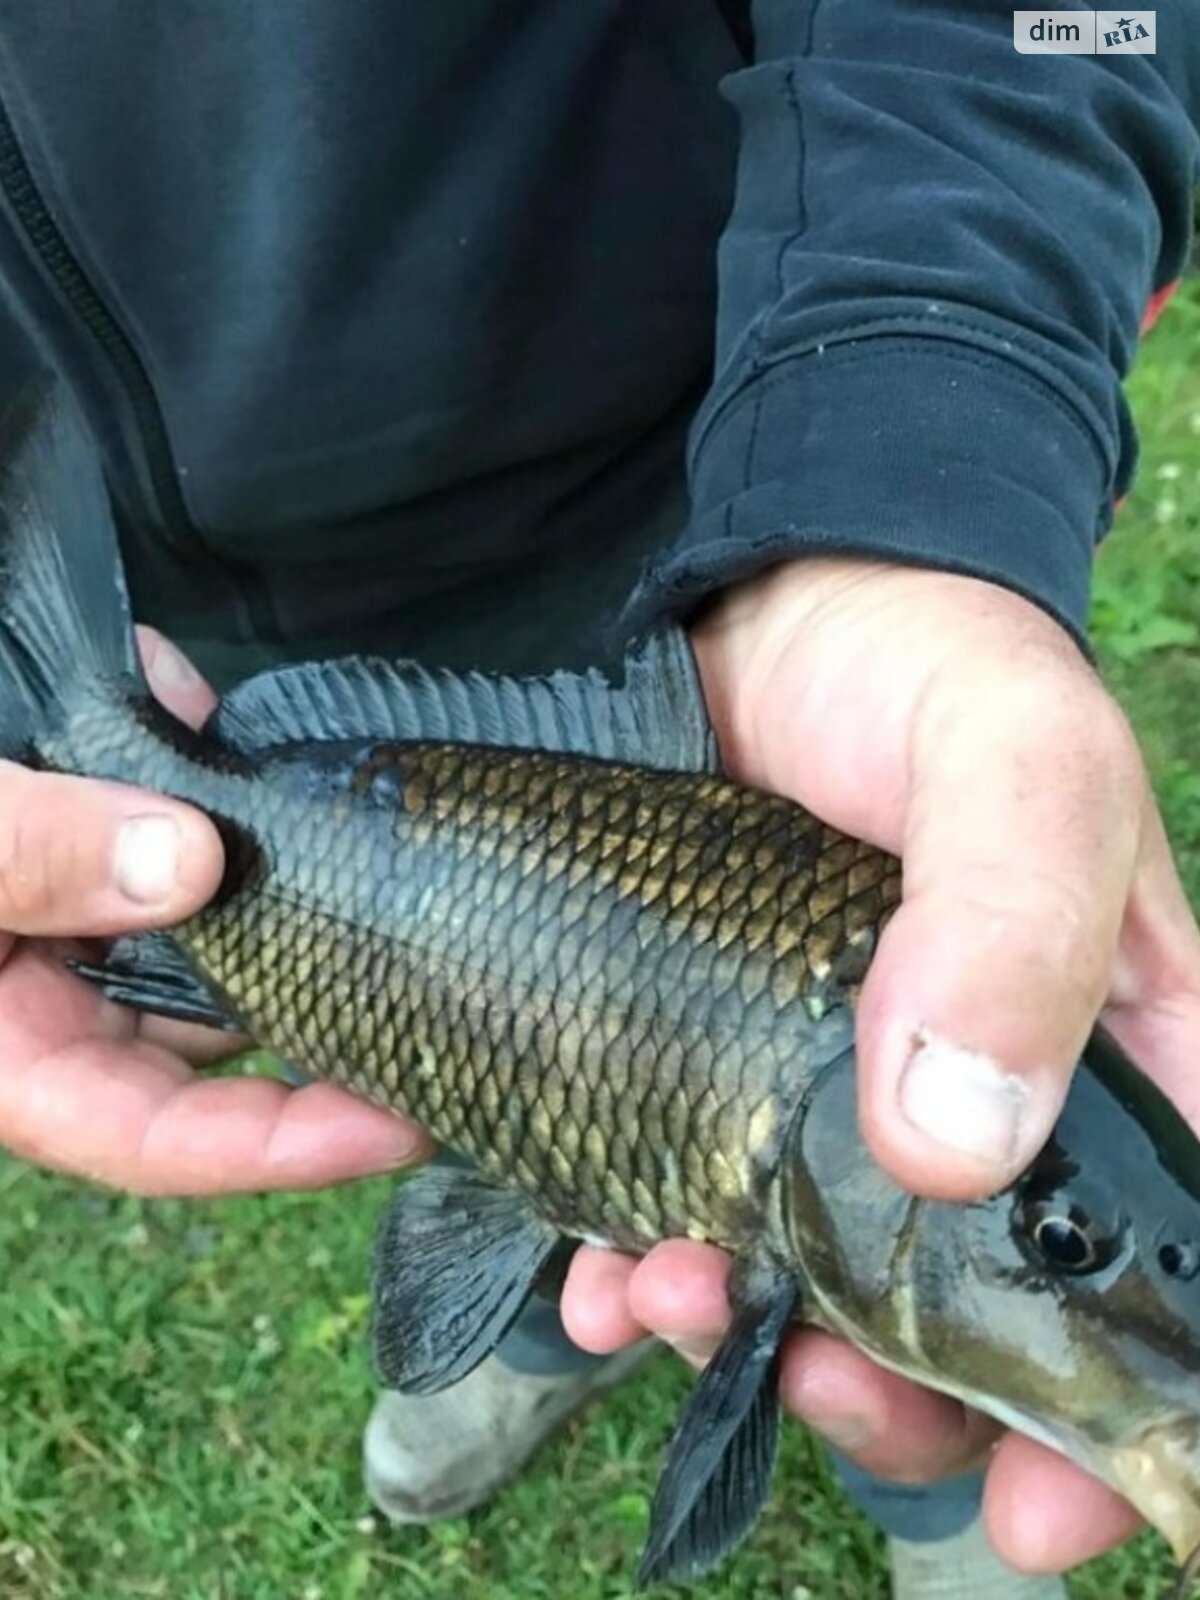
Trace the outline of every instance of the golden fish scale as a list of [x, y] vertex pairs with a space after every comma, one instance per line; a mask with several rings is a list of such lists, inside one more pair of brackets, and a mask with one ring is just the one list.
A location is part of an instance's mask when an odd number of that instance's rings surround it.
[[230, 995], [258, 1039], [309, 1071], [419, 1119], [438, 1139], [535, 1196], [540, 1210], [568, 1230], [635, 1246], [672, 1233], [732, 1244], [762, 1227], [764, 1201], [789, 1117], [814, 1065], [805, 1055], [817, 1020], [857, 979], [879, 929], [900, 895], [897, 862], [830, 830], [790, 803], [705, 775], [659, 773], [534, 753], [417, 744], [379, 747], [317, 780], [263, 785], [253, 831], [263, 854], [241, 888], [180, 932], [199, 964]]

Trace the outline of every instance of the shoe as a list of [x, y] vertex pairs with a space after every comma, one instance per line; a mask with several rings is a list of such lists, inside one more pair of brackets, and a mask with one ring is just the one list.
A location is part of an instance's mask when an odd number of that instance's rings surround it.
[[893, 1600], [1067, 1600], [1067, 1590], [1061, 1578], [1020, 1574], [1006, 1564], [994, 1552], [978, 1519], [962, 1532], [947, 1539], [918, 1543], [889, 1539], [888, 1548], [891, 1567]]
[[368, 1496], [383, 1516], [393, 1523], [417, 1524], [459, 1516], [486, 1502], [503, 1486], [518, 1475], [535, 1451], [584, 1407], [627, 1378], [655, 1349], [655, 1341], [646, 1340], [581, 1372], [551, 1377], [518, 1374], [491, 1356], [464, 1380], [434, 1396], [409, 1396], [386, 1390], [375, 1403], [363, 1439], [364, 1478]]

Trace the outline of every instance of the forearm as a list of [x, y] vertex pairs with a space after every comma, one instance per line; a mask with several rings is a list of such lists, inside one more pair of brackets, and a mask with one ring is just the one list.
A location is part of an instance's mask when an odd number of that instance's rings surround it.
[[1078, 632], [1085, 621], [1091, 554], [1132, 474], [1135, 439], [1120, 389], [1148, 299], [1183, 269], [1197, 169], [1196, 107], [1200, 99], [1200, 6], [1186, 0], [1159, 9], [1159, 55], [1113, 59], [1019, 55], [1012, 46], [1012, 8], [869, 0], [761, 0], [756, 9], [756, 63], [727, 83], [743, 127], [737, 200], [723, 244], [716, 380], [693, 430], [690, 462], [693, 515], [679, 543], [645, 580], [634, 603], [639, 619], [692, 606], [699, 597], [794, 554], [859, 553], [986, 577], [1028, 596]]

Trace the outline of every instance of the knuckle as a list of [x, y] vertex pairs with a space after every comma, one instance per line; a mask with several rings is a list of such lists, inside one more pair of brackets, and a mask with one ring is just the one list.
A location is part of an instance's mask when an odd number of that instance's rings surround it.
[[1114, 818], [1139, 816], [1150, 790], [1137, 736], [1117, 703], [1092, 673], [1076, 668], [1000, 675], [957, 696], [948, 744], [958, 740], [972, 761], [980, 758], [979, 728], [991, 730], [996, 752], [1006, 752], [1014, 795], [1024, 801], [1041, 792], [1061, 797], [1060, 806], [1068, 801], [1081, 817], [1109, 826]]
[[1027, 861], [1017, 865], [1006, 863], [964, 874], [956, 899], [959, 909], [969, 913], [974, 934], [975, 953], [1012, 972], [1025, 971], [1031, 984], [1050, 973], [1064, 1001], [1091, 1004], [1102, 993], [1111, 958], [1110, 939], [1097, 937], [1103, 905], [1097, 883], [1073, 873]]
[[1089, 744], [1095, 760], [1110, 782], [1127, 789], [1144, 787], [1144, 764], [1139, 744], [1131, 726], [1114, 701], [1105, 695], [1097, 708]]
[[55, 901], [53, 875], [45, 853], [27, 817], [17, 814], [0, 823], [0, 917], [19, 928], [45, 914]]
[[1049, 676], [1035, 675], [1026, 685], [1017, 706], [1018, 714], [1030, 719], [1030, 726], [1062, 751], [1067, 759], [1111, 780], [1133, 781], [1142, 770], [1141, 753], [1134, 732], [1118, 703], [1097, 677], [1087, 671]]
[[83, 852], [78, 830], [67, 826], [46, 828], [44, 815], [36, 810], [37, 800], [31, 796], [27, 802], [0, 814], [0, 922], [16, 931], [36, 930], [39, 924], [50, 921], [69, 898], [77, 897], [85, 887]]
[[979, 928], [990, 927], [997, 942], [1012, 950], [1018, 948], [1045, 957], [1047, 935], [1056, 926], [1075, 938], [1088, 929], [1094, 915], [1094, 897], [1091, 886], [1064, 872], [1026, 862], [1015, 871], [1011, 863], [999, 862], [973, 866], [961, 875], [955, 897], [958, 904], [972, 913], [972, 920]]

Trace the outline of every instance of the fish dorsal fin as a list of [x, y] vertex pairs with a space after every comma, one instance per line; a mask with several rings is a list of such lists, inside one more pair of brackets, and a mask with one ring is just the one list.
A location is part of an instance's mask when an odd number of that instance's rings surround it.
[[245, 753], [296, 743], [355, 740], [453, 742], [578, 754], [669, 770], [717, 770], [717, 752], [689, 642], [680, 628], [655, 633], [625, 658], [623, 682], [616, 686], [595, 669], [530, 678], [426, 668], [416, 663], [363, 657], [291, 666], [260, 673], [231, 691], [215, 712], [208, 729], [226, 744]]

